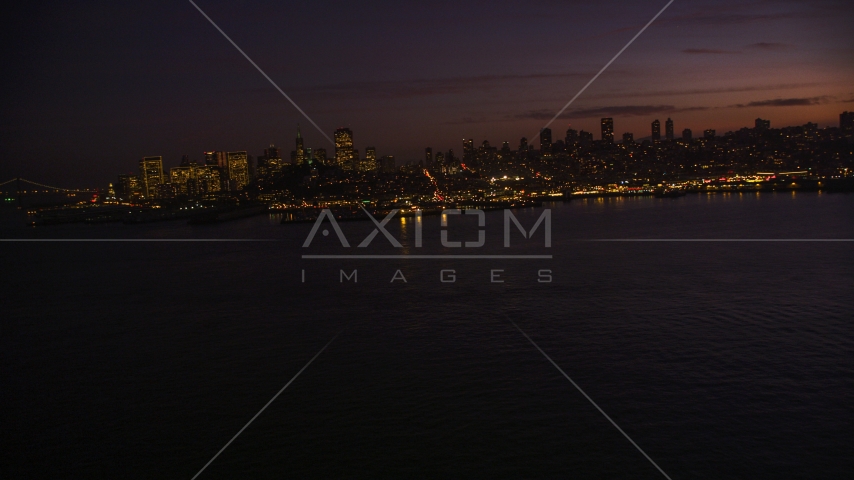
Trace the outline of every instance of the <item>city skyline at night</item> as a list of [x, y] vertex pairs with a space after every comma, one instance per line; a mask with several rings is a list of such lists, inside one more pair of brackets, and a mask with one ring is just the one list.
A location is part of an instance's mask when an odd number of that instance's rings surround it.
[[[462, 130], [467, 138], [494, 138], [498, 144], [525, 136], [530, 140], [577, 90], [660, 8], [664, 2], [642, 2], [611, 8], [576, 2], [538, 2], [531, 5], [428, 2], [414, 8], [381, 2], [360, 8], [336, 2], [280, 7], [257, 3], [240, 6], [204, 1], [200, 5], [293, 97], [326, 133], [342, 127], [358, 130], [359, 140], [405, 162], [421, 159], [426, 144], [441, 152], [457, 147]], [[46, 35], [32, 43], [12, 42], [7, 46], [20, 68], [6, 79], [7, 108], [1, 122], [4, 140], [1, 151], [3, 175], [22, 175], [54, 182], [87, 183], [86, 173], [114, 171], [140, 151], [156, 151], [168, 159], [213, 148], [227, 152], [290, 141], [292, 125], [305, 120], [188, 4], [165, 2], [146, 7], [74, 4], [18, 13]], [[775, 125], [836, 125], [839, 111], [849, 110], [854, 91], [846, 80], [852, 71], [848, 3], [832, 2], [728, 2], [711, 6], [696, 2], [675, 2], [551, 127], [556, 133], [571, 128], [598, 133], [600, 118], [615, 117], [614, 136], [631, 131], [637, 139], [646, 137], [650, 117], [675, 118], [675, 132], [714, 130], [720, 133], [751, 125], [755, 117], [770, 118]], [[306, 146], [334, 149], [316, 130], [303, 128]], [[6, 33], [14, 37], [23, 26], [15, 26]]]
[[4, 4], [0, 172], [1, 318], [4, 451], [1, 478], [607, 478], [845, 478], [854, 468], [852, 367], [854, 302], [854, 3], [850, 0], [464, 0], [295, 2], [200, 0], [124, 2], [66, 0]]
[[[690, 145], [693, 140], [692, 129], [684, 129], [678, 139], [674, 133], [674, 120], [668, 117], [666, 121], [666, 134], [662, 139], [659, 119], [654, 119], [648, 132], [623, 132], [618, 135], [622, 140], [615, 140], [614, 118], [600, 118], [600, 131], [597, 138], [590, 132], [568, 128], [564, 136], [559, 132], [555, 135], [550, 128], [545, 128], [537, 138], [539, 149], [531, 149], [525, 137], [520, 138], [518, 149], [510, 149], [510, 141], [495, 142], [504, 144], [500, 151], [493, 149], [496, 153], [518, 157], [524, 149], [541, 158], [561, 155], [564, 168], [569, 168], [569, 162], [582, 161], [590, 154], [578, 148], [596, 145], [605, 149], [616, 143], [624, 148], [637, 144], [655, 148], [662, 141]], [[190, 163], [211, 166], [219, 166], [230, 181], [232, 174], [230, 164], [210, 159], [213, 154], [227, 159], [238, 154], [242, 155], [241, 169], [252, 169], [257, 161], [274, 160], [278, 166], [311, 164], [335, 167], [345, 171], [369, 172], [373, 171], [386, 172], [374, 146], [364, 146], [365, 158], [360, 158], [358, 145], [354, 140], [354, 131], [348, 128], [339, 128], [333, 133], [336, 140], [335, 153], [333, 159], [327, 159], [323, 148], [305, 148], [301, 130], [298, 123], [295, 129], [294, 149], [290, 153], [290, 160], [283, 160], [281, 149], [272, 144], [256, 157], [246, 150], [235, 152], [214, 151], [205, 153], [201, 163], [191, 154], [182, 154], [180, 168], [185, 168]], [[752, 127], [747, 126], [718, 135], [714, 129], [705, 129], [702, 138], [707, 141], [720, 137], [731, 138], [747, 135], [751, 136], [772, 130], [771, 119], [755, 118]], [[837, 125], [828, 127], [840, 138], [851, 138], [854, 133], [854, 112], [845, 111], [839, 114]], [[490, 148], [489, 139], [484, 139], [482, 147], [476, 148], [474, 139], [463, 138], [461, 146], [462, 156], [459, 160], [463, 163], [474, 163], [479, 150]], [[419, 165], [425, 168], [437, 168], [441, 163], [434, 163], [433, 147], [424, 147], [424, 157], [410, 160], [397, 160], [396, 167], [408, 165]], [[140, 163], [139, 180], [142, 185], [147, 185], [144, 165], [148, 159], [157, 159], [164, 178], [169, 178], [168, 162], [164, 163], [162, 156], [144, 157]], [[819, 130], [817, 124], [808, 121], [805, 125], [773, 126], [774, 131], [789, 131], [800, 128]], [[239, 188], [224, 188], [224, 190], [239, 190], [248, 185], [251, 179], [248, 170], [240, 173]], [[756, 166], [736, 163], [737, 167], [745, 171]], [[381, 151], [383, 157], [395, 158], [392, 152]], [[450, 148], [448, 154], [453, 155], [454, 148]], [[562, 168], [559, 163], [556, 168]]]

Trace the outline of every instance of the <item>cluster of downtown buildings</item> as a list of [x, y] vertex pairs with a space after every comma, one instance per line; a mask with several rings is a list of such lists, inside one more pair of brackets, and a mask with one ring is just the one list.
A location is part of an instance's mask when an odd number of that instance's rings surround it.
[[246, 151], [205, 151], [203, 163], [191, 160], [189, 155], [184, 155], [179, 166], [165, 170], [162, 156], [147, 156], [140, 159], [138, 174], [120, 174], [114, 191], [123, 199], [170, 199], [183, 196], [190, 197], [221, 196], [243, 191], [253, 182], [271, 181], [292, 166], [338, 166], [344, 171], [372, 172], [377, 171], [392, 173], [397, 169], [393, 155], [376, 158], [376, 148], [366, 147], [364, 158], [360, 157], [359, 150], [353, 147], [353, 134], [349, 128], [339, 128], [335, 133], [335, 155], [333, 159], [327, 158], [326, 148], [313, 149], [304, 147], [304, 140], [297, 125], [295, 148], [287, 159], [282, 157], [280, 148], [270, 145], [256, 160]]
[[[563, 139], [554, 140], [552, 129], [542, 128], [536, 147], [522, 137], [514, 150], [507, 141], [499, 148], [485, 141], [476, 147], [473, 139], [464, 139], [460, 157], [452, 149], [444, 152], [426, 148], [422, 159], [398, 166], [393, 156], [377, 157], [375, 147], [365, 147], [363, 156], [355, 146], [350, 128], [338, 128], [334, 133], [335, 151], [330, 157], [324, 148], [306, 148], [298, 126], [294, 149], [284, 158], [280, 149], [272, 145], [256, 158], [243, 151], [208, 151], [201, 164], [184, 155], [179, 166], [165, 170], [161, 156], [142, 157], [137, 174], [119, 175], [114, 194], [125, 201], [159, 201], [184, 198], [210, 199], [239, 196], [271, 202], [320, 197], [346, 199], [407, 194], [435, 198], [441, 197], [438, 192], [458, 191], [458, 198], [493, 196], [500, 190], [551, 192], [611, 182], [647, 185], [664, 180], [717, 175], [728, 172], [807, 170], [813, 175], [851, 175], [853, 160], [854, 111], [840, 113], [839, 127], [818, 128], [817, 124], [772, 129], [770, 121], [757, 118], [753, 128], [744, 128], [718, 136], [714, 130], [706, 130], [696, 137], [690, 129], [683, 129], [677, 137], [672, 118], [665, 119], [663, 133], [659, 119], [652, 121], [649, 136], [636, 142], [632, 133], [622, 133], [622, 142], [615, 142], [613, 118], [601, 118], [600, 140], [594, 140], [593, 133], [568, 129]], [[515, 185], [496, 185], [496, 180], [509, 178], [517, 180]]]

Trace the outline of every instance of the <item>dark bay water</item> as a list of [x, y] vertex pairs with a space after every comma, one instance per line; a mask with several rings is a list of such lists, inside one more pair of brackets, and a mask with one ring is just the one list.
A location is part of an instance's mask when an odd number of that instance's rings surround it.
[[[669, 199], [594, 199], [552, 204], [553, 247], [544, 249], [540, 230], [528, 241], [515, 231], [511, 248], [503, 248], [503, 212], [486, 213], [486, 244], [477, 254], [552, 254], [554, 259], [307, 260], [301, 254], [345, 254], [334, 234], [316, 237], [309, 249], [301, 248], [312, 224], [279, 225], [277, 217], [256, 217], [214, 226], [191, 226], [181, 223], [26, 228], [14, 211], [3, 211], [2, 238], [174, 238], [266, 239], [256, 242], [4, 242], [0, 286], [0, 391], [3, 446], [1, 478], [191, 478], [336, 334], [336, 339], [198, 478], [292, 478], [321, 477], [664, 478], [509, 322], [514, 321], [672, 478], [840, 478], [854, 469], [854, 242], [597, 242], [590, 239], [662, 238], [807, 239], [854, 238], [854, 195], [764, 194], [708, 195]], [[424, 248], [414, 249], [414, 219], [392, 220], [388, 228], [410, 254], [460, 253], [439, 246], [439, 217], [423, 218]], [[353, 246], [374, 229], [370, 221], [340, 223]], [[452, 235], [474, 241], [476, 225], [463, 217]], [[375, 254], [397, 253], [380, 234], [365, 251]], [[530, 229], [542, 210], [516, 210], [521, 223]], [[340, 282], [340, 271], [358, 271], [358, 283]], [[440, 283], [440, 270], [455, 270], [456, 283]], [[538, 283], [540, 270], [550, 270], [554, 282]], [[491, 270], [499, 270], [504, 283], [491, 283]], [[408, 282], [389, 282], [399, 269]]]

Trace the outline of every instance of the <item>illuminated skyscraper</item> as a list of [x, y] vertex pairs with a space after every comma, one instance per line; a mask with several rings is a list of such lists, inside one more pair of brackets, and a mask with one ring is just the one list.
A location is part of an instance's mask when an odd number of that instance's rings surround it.
[[395, 156], [385, 156], [381, 157], [380, 162], [380, 166], [383, 173], [396, 173], [396, 167]]
[[622, 135], [623, 143], [624, 144], [629, 145], [627, 144], [632, 144], [634, 143], [633, 134], [629, 132], [627, 132]]
[[204, 152], [205, 160], [206, 165], [218, 166], [219, 168], [224, 169], [227, 167], [226, 152], [218, 151], [212, 151], [208, 152]]
[[682, 135], [682, 139], [687, 142], [693, 141], [692, 140], [692, 133], [691, 129], [685, 129], [683, 130]]
[[442, 170], [446, 173], [456, 173], [461, 167], [459, 160], [454, 154], [453, 149], [449, 149], [444, 156], [444, 162], [445, 168]]
[[148, 157], [143, 157], [139, 164], [139, 168], [140, 172], [139, 176], [141, 185], [142, 195], [146, 198], [157, 198], [157, 186], [164, 183], [162, 160], [162, 156], [152, 156]]
[[665, 136], [666, 140], [673, 140], [674, 138], [674, 126], [673, 121], [669, 118], [668, 118], [665, 123]]
[[314, 156], [316, 160], [320, 163], [324, 165], [327, 163], [327, 153], [325, 148], [317, 148], [314, 152]]
[[652, 122], [652, 128], [651, 126], [652, 133], [651, 133], [653, 142], [656, 142], [660, 141], [660, 123], [658, 119], [657, 119]]
[[164, 199], [173, 199], [177, 197], [178, 193], [176, 187], [171, 183], [165, 182], [157, 185], [157, 198]]
[[196, 183], [198, 191], [198, 194], [202, 195], [215, 193], [221, 191], [221, 180], [219, 168], [213, 165], [207, 165], [203, 166], [199, 166], [196, 170]]
[[174, 167], [170, 169], [170, 182], [175, 186], [177, 195], [190, 195], [190, 184], [194, 177], [194, 168], [188, 165], [184, 166]]
[[477, 149], [476, 153], [477, 163], [480, 167], [488, 167], [494, 165], [495, 161], [497, 158], [497, 149], [491, 146], [487, 140], [484, 140], [481, 146]]
[[299, 124], [297, 124], [297, 135], [295, 143], [295, 164], [302, 165], [306, 160], [303, 137], [302, 139]]
[[227, 152], [227, 177], [230, 190], [240, 190], [247, 186], [249, 182], [248, 156], [246, 151]]
[[475, 160], [476, 153], [473, 144], [473, 139], [463, 139], [463, 156], [462, 163], [469, 165], [473, 165]]
[[348, 128], [338, 128], [335, 132], [335, 145], [336, 149], [335, 154], [335, 161], [338, 166], [344, 170], [352, 170], [353, 166], [352, 162], [353, 158], [353, 132]]
[[281, 156], [281, 149], [272, 144], [267, 148], [265, 149], [263, 159], [259, 157], [256, 175], [259, 178], [264, 178], [281, 173], [284, 162]]
[[601, 118], [601, 140], [608, 143], [613, 143], [614, 139], [614, 127], [612, 118]]
[[264, 152], [267, 159], [280, 159], [281, 157], [281, 150], [277, 147], [276, 146], [271, 144]]
[[365, 157], [360, 163], [360, 171], [366, 172], [370, 171], [374, 171], [377, 169], [377, 165], [376, 152], [375, 147], [365, 147]]
[[430, 169], [433, 165], [433, 155], [432, 148], [428, 147], [425, 150], [425, 162], [424, 166]]
[[139, 175], [129, 174], [118, 174], [117, 190], [118, 198], [126, 200], [131, 200], [139, 198], [142, 194], [142, 192]]
[[500, 157], [503, 163], [506, 164], [512, 160], [512, 151], [508, 141], [504, 141], [502, 145], [500, 152]]
[[436, 153], [435, 158], [435, 168], [436, 168], [444, 172], [446, 167], [445, 162], [445, 156], [443, 152], [440, 151]]
[[540, 132], [540, 152], [541, 156], [546, 157], [551, 157], [552, 149], [552, 133], [551, 129], [547, 128], [543, 128]]

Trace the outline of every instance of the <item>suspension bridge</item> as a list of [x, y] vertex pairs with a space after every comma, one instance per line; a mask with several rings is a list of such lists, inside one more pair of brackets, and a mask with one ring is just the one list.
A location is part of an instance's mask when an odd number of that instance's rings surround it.
[[2, 194], [4, 203], [9, 203], [16, 202], [20, 207], [22, 195], [47, 194], [84, 194], [97, 193], [98, 189], [76, 188], [67, 188], [49, 185], [19, 177], [16, 177], [0, 183], [0, 191]]

